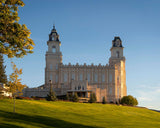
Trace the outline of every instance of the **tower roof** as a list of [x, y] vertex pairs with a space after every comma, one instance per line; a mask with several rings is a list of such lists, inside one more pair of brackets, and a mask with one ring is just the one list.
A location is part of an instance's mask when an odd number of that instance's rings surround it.
[[53, 41], [59, 41], [59, 36], [56, 30], [55, 25], [54, 23], [53, 28], [54, 29], [52, 29], [50, 34], [49, 35], [49, 41], [55, 40]]
[[112, 39], [112, 47], [124, 47], [122, 46], [122, 42], [120, 38], [121, 37], [116, 36], [116, 38], [115, 36], [113, 41]]

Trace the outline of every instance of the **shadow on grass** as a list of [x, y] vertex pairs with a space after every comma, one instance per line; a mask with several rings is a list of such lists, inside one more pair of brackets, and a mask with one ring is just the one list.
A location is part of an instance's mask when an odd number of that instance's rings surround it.
[[81, 124], [77, 124], [73, 123], [58, 119], [45, 116], [38, 116], [40, 115], [31, 116], [17, 113], [13, 114], [12, 112], [1, 111], [0, 109], [0, 117], [6, 118], [4, 120], [12, 123], [10, 124], [3, 123], [1, 124], [0, 122], [0, 128], [2, 127], [3, 128], [24, 128], [15, 124], [14, 125], [15, 121], [17, 124], [22, 124], [26, 125], [27, 128], [28, 126], [29, 125], [42, 127], [46, 127], [61, 128], [95, 128], [97, 127], [83, 125]]

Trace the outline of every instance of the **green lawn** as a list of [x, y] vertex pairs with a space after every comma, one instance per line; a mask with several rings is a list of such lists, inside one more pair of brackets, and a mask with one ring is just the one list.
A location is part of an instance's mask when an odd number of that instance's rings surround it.
[[59, 102], [61, 101], [53, 102], [44, 101], [24, 100], [16, 100], [16, 114], [12, 114], [13, 107], [12, 100], [0, 100], [0, 128], [22, 128], [26, 127], [31, 128], [50, 128], [48, 127], [57, 128], [112, 128], [160, 128], [160, 113], [149, 110], [148, 109], [131, 107], [105, 104], [106, 105], [100, 104], [79, 103], [65, 102]]

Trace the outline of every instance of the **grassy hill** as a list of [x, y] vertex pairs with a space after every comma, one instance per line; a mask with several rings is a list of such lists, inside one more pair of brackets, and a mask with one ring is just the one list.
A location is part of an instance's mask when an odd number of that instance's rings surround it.
[[83, 128], [160, 128], [160, 113], [149, 110], [148, 109], [131, 107], [105, 104], [106, 105], [100, 104], [95, 104], [64, 102], [49, 102], [45, 101], [23, 100], [17, 100], [16, 103], [16, 114], [12, 114], [13, 107], [12, 100], [0, 100], [0, 128], [21, 128], [25, 127], [32, 128]]

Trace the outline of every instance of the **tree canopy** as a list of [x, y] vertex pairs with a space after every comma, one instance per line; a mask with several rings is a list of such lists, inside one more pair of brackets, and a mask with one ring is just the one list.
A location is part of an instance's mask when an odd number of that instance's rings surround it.
[[138, 105], [138, 103], [137, 99], [130, 95], [126, 96], [124, 96], [121, 100], [121, 104], [126, 104], [127, 105], [134, 106]]
[[13, 73], [10, 75], [10, 79], [8, 83], [9, 87], [9, 91], [12, 92], [12, 96], [15, 97], [19, 95], [22, 95], [22, 89], [27, 86], [25, 84], [24, 86], [21, 82], [21, 79], [19, 79], [19, 75], [23, 74], [22, 73], [22, 69], [18, 69], [14, 63], [12, 62]]
[[7, 84], [7, 76], [5, 70], [6, 66], [4, 66], [3, 54], [2, 56], [0, 53], [0, 83], [5, 84]]
[[24, 4], [22, 0], [0, 0], [0, 53], [5, 54], [10, 58], [15, 57], [22, 57], [28, 53], [33, 53], [33, 48], [34, 44], [33, 40], [29, 38], [31, 33], [29, 29], [27, 28], [25, 24], [19, 24], [18, 22], [20, 18], [18, 15], [18, 8], [24, 6]]

